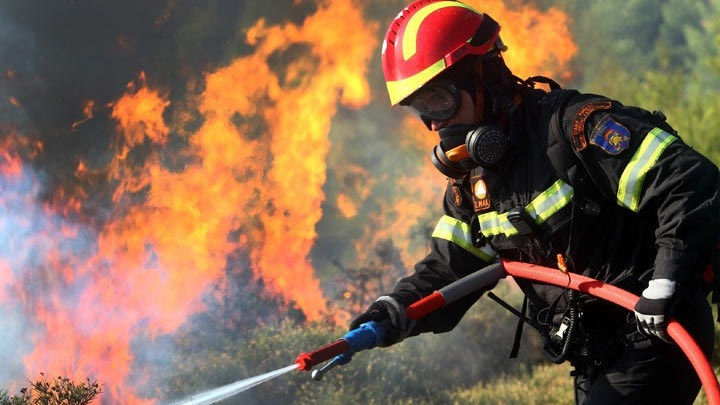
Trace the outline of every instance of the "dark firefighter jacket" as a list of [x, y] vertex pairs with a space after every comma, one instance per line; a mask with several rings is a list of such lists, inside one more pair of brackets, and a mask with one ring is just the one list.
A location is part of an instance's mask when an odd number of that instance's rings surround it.
[[[462, 180], [449, 182], [443, 205], [444, 213], [432, 234], [431, 252], [415, 266], [415, 273], [398, 282], [392, 296], [407, 305], [500, 258], [526, 262], [557, 268], [557, 253], [566, 255], [573, 271], [617, 286], [639, 295], [652, 278], [668, 278], [678, 282], [678, 296], [686, 285], [696, 282], [717, 243], [720, 226], [720, 176], [715, 165], [683, 142], [662, 116], [599, 96], [564, 89], [547, 93], [538, 90], [524, 90], [522, 103], [510, 116], [508, 127], [511, 152], [504, 164], [492, 169], [476, 169]], [[411, 334], [432, 331], [438, 334], [454, 328], [466, 311], [482, 295], [481, 291], [433, 313], [418, 322]], [[563, 289], [516, 279], [529, 300], [531, 312], [547, 308]], [[586, 321], [626, 318], [627, 311], [582, 294], [580, 300]], [[534, 222], [532, 235], [523, 235], [508, 221], [507, 212], [520, 206]], [[567, 150], [566, 167], [559, 167], [548, 156], [554, 150]]]

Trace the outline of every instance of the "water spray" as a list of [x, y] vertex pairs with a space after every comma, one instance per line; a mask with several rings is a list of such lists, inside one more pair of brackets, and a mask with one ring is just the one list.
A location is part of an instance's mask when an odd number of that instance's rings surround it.
[[[508, 275], [547, 283], [580, 291], [612, 302], [629, 310], [633, 309], [639, 297], [611, 285], [581, 275], [570, 273], [565, 274], [555, 269], [525, 263], [505, 261], [501, 263], [495, 263], [450, 284], [407, 307], [405, 312], [409, 319], [416, 320], [475, 291], [490, 286]], [[307, 353], [301, 353], [296, 359], [294, 364], [278, 370], [201, 393], [172, 404], [173, 405], [200, 405], [209, 404], [232, 396], [264, 382], [297, 369], [309, 372], [314, 366], [329, 360], [327, 364], [311, 373], [312, 380], [320, 381], [326, 373], [336, 367], [349, 363], [355, 353], [375, 347], [381, 343], [385, 335], [385, 328], [381, 323], [370, 321], [349, 332], [339, 340]], [[676, 320], [669, 320], [667, 331], [689, 359], [699, 376], [706, 394], [709, 405], [720, 405], [720, 385], [709, 362], [698, 345], [687, 331]]]
[[270, 380], [290, 372], [298, 368], [298, 364], [293, 364], [286, 367], [257, 376], [239, 381], [230, 384], [193, 395], [167, 405], [203, 405], [212, 404], [240, 393], [249, 389], [259, 384]]

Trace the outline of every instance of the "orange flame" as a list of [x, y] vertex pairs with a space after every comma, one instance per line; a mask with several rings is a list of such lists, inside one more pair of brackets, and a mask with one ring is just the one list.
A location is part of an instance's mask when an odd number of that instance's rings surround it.
[[522, 78], [537, 75], [559, 76], [563, 80], [569, 80], [573, 75], [568, 65], [572, 57], [576, 54], [578, 49], [574, 43], [569, 29], [570, 19], [564, 12], [556, 8], [550, 8], [546, 11], [542, 11], [532, 4], [517, 5], [519, 9], [510, 9], [503, 0], [467, 0], [468, 4], [483, 12], [487, 13], [500, 23], [501, 27], [500, 35], [509, 49], [503, 55], [514, 74]]
[[[308, 255], [316, 237], [315, 225], [321, 219], [330, 123], [339, 103], [356, 109], [370, 100], [365, 74], [373, 50], [377, 48], [376, 25], [362, 20], [362, 11], [346, 0], [323, 1], [316, 12], [299, 25], [268, 26], [262, 19], [247, 31], [247, 41], [256, 51], [206, 75], [203, 94], [180, 105], [196, 105], [204, 120], [198, 131], [186, 135], [190, 146], [182, 158], [189, 163], [181, 170], [165, 168], [161, 155], [172, 128], [181, 128], [188, 115], [181, 112], [175, 116], [176, 122], [167, 122], [163, 114], [171, 102], [164, 91], [148, 86], [145, 75], [128, 85], [126, 94], [110, 106], [120, 134], [113, 144], [115, 154], [106, 168], [94, 169], [79, 161], [74, 172], [81, 184], [103, 175], [115, 186], [111, 219], [96, 233], [72, 226], [55, 229], [45, 258], [50, 284], [64, 287], [48, 291], [42, 300], [33, 303], [32, 313], [43, 328], [31, 337], [35, 349], [23, 358], [28, 372], [53, 371], [69, 377], [102, 376], [106, 398], [113, 403], [133, 404], [154, 402], [139, 398], [126, 388], [133, 358], [130, 342], [135, 334], [153, 337], [174, 331], [190, 314], [204, 309], [201, 300], [208, 287], [222, 280], [228, 257], [240, 247], [248, 251], [255, 276], [262, 278], [270, 292], [295, 303], [310, 321], [326, 316], [326, 303]], [[80, 212], [84, 190], [64, 190], [56, 193], [56, 205], [43, 214], [49, 219], [59, 213]], [[90, 238], [96, 247], [92, 258], [69, 258], [62, 251], [63, 240]], [[283, 52], [293, 57], [293, 45], [308, 48], [280, 72], [274, 71], [268, 59]], [[134, 152], [141, 146], [152, 151], [140, 161]], [[85, 120], [75, 123], [74, 128], [92, 116], [93, 103], [85, 106]], [[74, 304], [68, 306], [65, 287], [76, 293]], [[62, 351], [47, 349], [62, 346]]]
[[93, 118], [93, 114], [94, 102], [93, 100], [89, 100], [85, 105], [83, 108], [83, 119], [75, 122], [71, 125], [73, 130], [83, 123]]
[[14, 151], [10, 150], [4, 150], [0, 156], [0, 174], [6, 177], [14, 177], [19, 176], [22, 172], [22, 163], [19, 156]]
[[[330, 126], [330, 119], [335, 113], [338, 101], [354, 108], [369, 102], [369, 90], [364, 77], [367, 64], [378, 42], [371, 40], [378, 24], [368, 24], [362, 20], [362, 11], [350, 2], [332, 1], [299, 26], [266, 27], [262, 20], [248, 31], [248, 41], [252, 44], [260, 40], [257, 55], [262, 63], [271, 53], [285, 49], [293, 42], [309, 44], [314, 60], [301, 59], [289, 65], [285, 77], [273, 77], [266, 83], [268, 92], [275, 105], [262, 113], [270, 127], [273, 161], [267, 176], [268, 182], [263, 193], [272, 204], [273, 209], [259, 212], [263, 228], [264, 245], [250, 256], [263, 278], [288, 297], [294, 299], [309, 319], [316, 319], [325, 305], [318, 281], [314, 279], [308, 255], [316, 237], [315, 226], [322, 215], [321, 204], [324, 199], [322, 188], [326, 174], [325, 159], [330, 146], [327, 137]], [[278, 81], [296, 84], [294, 88], [285, 88], [281, 95], [277, 90]], [[318, 74], [307, 76], [307, 71], [315, 63]], [[257, 70], [255, 60], [250, 66], [242, 67]]]
[[357, 215], [357, 209], [356, 205], [348, 195], [344, 194], [339, 194], [337, 197], [337, 207], [342, 215], [346, 218], [351, 218]]

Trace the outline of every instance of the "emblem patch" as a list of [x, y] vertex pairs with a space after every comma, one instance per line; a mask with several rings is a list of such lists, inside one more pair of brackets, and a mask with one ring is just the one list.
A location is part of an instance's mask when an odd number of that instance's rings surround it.
[[490, 208], [490, 199], [487, 193], [487, 187], [485, 183], [480, 177], [471, 177], [471, 185], [473, 193], [473, 204], [475, 212], [481, 211]]
[[589, 140], [590, 143], [599, 147], [609, 154], [616, 155], [626, 149], [629, 145], [630, 137], [630, 131], [608, 115], [600, 121], [595, 128], [592, 133]]
[[610, 100], [598, 100], [582, 106], [575, 116], [573, 122], [573, 133], [571, 139], [574, 149], [579, 152], [585, 149], [587, 145], [584, 132], [586, 119], [595, 111], [610, 109], [612, 105]]

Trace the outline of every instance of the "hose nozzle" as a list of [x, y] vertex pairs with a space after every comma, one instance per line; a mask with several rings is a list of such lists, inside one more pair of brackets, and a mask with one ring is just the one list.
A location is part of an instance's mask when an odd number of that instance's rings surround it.
[[350, 361], [351, 355], [359, 351], [373, 348], [381, 343], [385, 335], [384, 327], [378, 322], [370, 321], [349, 332], [342, 338], [335, 342], [315, 350], [309, 353], [301, 353], [296, 359], [299, 370], [308, 371], [314, 366], [339, 355], [347, 354], [347, 361], [338, 364], [344, 364]]
[[337, 356], [321, 368], [317, 370], [313, 370], [311, 374], [312, 379], [316, 381], [320, 381], [325, 373], [326, 373], [337, 366], [346, 364], [350, 362], [353, 356], [349, 354], [343, 354]]

